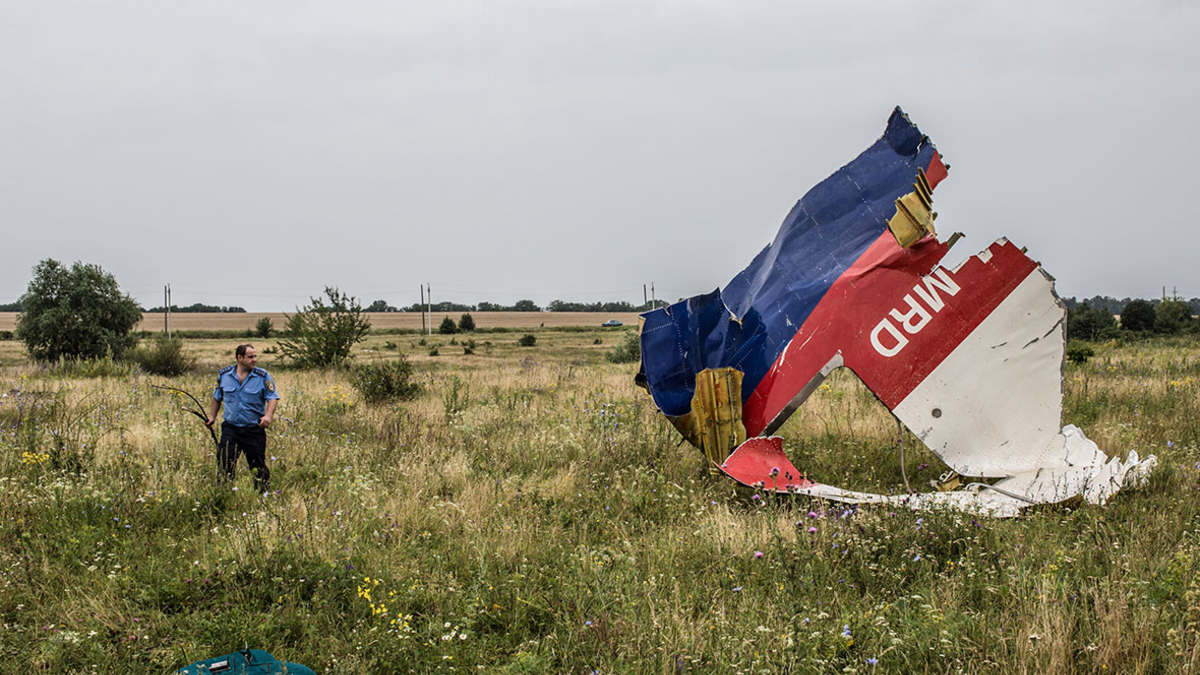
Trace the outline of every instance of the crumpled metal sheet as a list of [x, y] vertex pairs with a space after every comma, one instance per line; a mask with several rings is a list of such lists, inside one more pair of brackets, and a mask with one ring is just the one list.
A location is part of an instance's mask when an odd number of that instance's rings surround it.
[[[774, 241], [723, 289], [644, 314], [641, 374], [659, 408], [672, 420], [693, 419], [697, 375], [708, 370], [731, 369], [742, 372], [742, 420], [748, 438], [719, 468], [742, 483], [854, 502], [900, 501], [919, 506], [944, 505], [1010, 516], [1028, 504], [1061, 501], [1079, 496], [1101, 504], [1127, 480], [1144, 477], [1156, 460], [1111, 460], [1075, 427], [1060, 428], [1066, 310], [1053, 291], [1053, 279], [1011, 242], [1001, 239], [952, 270], [939, 265], [950, 246], [936, 238], [931, 194], [949, 170], [929, 139], [897, 108], [889, 119], [884, 135], [870, 148], [809, 191], [789, 213]], [[834, 369], [849, 367], [892, 413], [954, 470], [965, 476], [1003, 479], [992, 485], [976, 481], [965, 491], [896, 497], [855, 493], [807, 481], [774, 441], [765, 442]]]

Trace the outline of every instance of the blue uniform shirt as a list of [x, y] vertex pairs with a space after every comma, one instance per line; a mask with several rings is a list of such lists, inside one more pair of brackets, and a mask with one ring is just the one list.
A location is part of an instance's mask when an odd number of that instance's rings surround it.
[[237, 426], [246, 427], [257, 426], [260, 418], [265, 414], [266, 401], [280, 398], [273, 379], [265, 369], [255, 367], [247, 374], [244, 381], [238, 381], [235, 364], [222, 369], [218, 374], [216, 386], [212, 395], [215, 400], [224, 402], [224, 421]]

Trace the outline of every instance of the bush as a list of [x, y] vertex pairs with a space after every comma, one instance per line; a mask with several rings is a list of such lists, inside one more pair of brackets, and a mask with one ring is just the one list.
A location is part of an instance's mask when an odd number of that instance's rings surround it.
[[621, 342], [612, 349], [606, 353], [606, 360], [612, 363], [628, 363], [640, 361], [640, 337], [636, 331], [626, 331]]
[[433, 345], [428, 351], [428, 356], [435, 357], [439, 355], [439, 349], [437, 345]]
[[454, 321], [449, 317], [445, 317], [438, 328], [438, 332], [441, 334], [454, 334], [458, 332], [458, 329]]
[[260, 338], [269, 339], [275, 331], [272, 320], [267, 316], [262, 317], [256, 322], [254, 331], [256, 336]]
[[21, 300], [23, 311], [17, 321], [16, 336], [24, 342], [30, 355], [37, 361], [58, 361], [62, 359], [94, 359], [105, 357], [119, 358], [136, 345], [137, 340], [131, 331], [141, 319], [140, 307], [131, 297], [121, 291], [114, 277], [97, 265], [76, 262], [69, 269], [53, 259], [45, 259], [34, 268], [34, 276]]
[[460, 318], [458, 326], [460, 331], [465, 332], [469, 332], [474, 331], [476, 327], [472, 315], [468, 313], [464, 313]]
[[1108, 310], [1101, 308], [1093, 308], [1085, 302], [1068, 311], [1066, 334], [1068, 340], [1078, 340], [1101, 341], [1118, 337], [1119, 331], [1115, 318]]
[[170, 338], [160, 334], [153, 341], [150, 345], [141, 345], [132, 352], [131, 360], [144, 371], [150, 374], [166, 376], [177, 376], [191, 371], [195, 369], [197, 361], [194, 356], [186, 355], [183, 351], [183, 339], [176, 337]]
[[1091, 346], [1083, 342], [1076, 340], [1071, 340], [1067, 342], [1065, 354], [1068, 360], [1072, 363], [1077, 365], [1081, 365], [1085, 364], [1093, 357], [1095, 353]]
[[403, 354], [397, 362], [379, 362], [355, 366], [350, 373], [350, 382], [366, 402], [372, 404], [385, 403], [400, 400], [412, 400], [421, 393], [421, 385], [413, 381], [413, 366]]
[[1172, 335], [1191, 332], [1195, 321], [1192, 316], [1190, 305], [1184, 301], [1169, 299], [1162, 301], [1156, 309], [1155, 330], [1160, 333]]
[[352, 347], [363, 339], [370, 327], [370, 321], [362, 315], [362, 308], [357, 299], [340, 292], [336, 287], [326, 287], [325, 294], [328, 299], [328, 304], [322, 299], [313, 297], [307, 307], [288, 317], [284, 332], [285, 338], [278, 343], [282, 354], [303, 367], [319, 367], [338, 366], [350, 359]]
[[1122, 310], [1120, 317], [1121, 327], [1126, 330], [1141, 333], [1145, 333], [1153, 330], [1156, 322], [1156, 311], [1154, 306], [1151, 302], [1141, 299], [1135, 299], [1126, 304]]
[[518, 344], [523, 347], [531, 347], [536, 345], [537, 339], [536, 335], [530, 334], [525, 334], [518, 340]]

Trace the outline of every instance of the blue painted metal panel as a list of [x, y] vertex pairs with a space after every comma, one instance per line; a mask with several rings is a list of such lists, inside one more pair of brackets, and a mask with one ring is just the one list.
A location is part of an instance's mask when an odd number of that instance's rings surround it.
[[733, 367], [743, 372], [743, 402], [748, 398], [829, 288], [886, 229], [888, 220], [895, 214], [895, 200], [911, 191], [919, 171], [929, 166], [937, 150], [898, 107], [891, 114], [884, 135], [859, 156], [807, 192], [788, 214], [775, 238], [727, 287], [643, 314], [645, 322], [641, 336], [642, 373], [658, 407], [667, 415], [676, 416], [689, 412], [696, 373], [707, 368]]

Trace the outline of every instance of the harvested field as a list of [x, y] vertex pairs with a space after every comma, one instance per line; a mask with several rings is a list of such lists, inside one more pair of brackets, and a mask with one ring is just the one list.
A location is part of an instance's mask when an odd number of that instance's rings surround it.
[[[543, 312], [471, 312], [476, 324], [479, 328], [505, 327], [518, 328], [580, 326], [598, 326], [609, 319], [616, 319], [628, 325], [637, 325], [637, 313]], [[248, 330], [254, 328], [256, 322], [263, 317], [269, 317], [278, 330], [286, 323], [286, 314], [279, 312], [261, 313], [178, 313], [171, 315], [172, 330]], [[419, 313], [393, 313], [367, 313], [373, 328], [381, 329], [394, 328], [421, 329], [423, 319]], [[144, 313], [137, 330], [159, 331], [164, 328], [164, 314]], [[14, 330], [17, 313], [3, 311], [0, 315], [0, 330]], [[434, 312], [433, 317], [434, 330], [446, 316], [458, 322], [463, 312]]]

